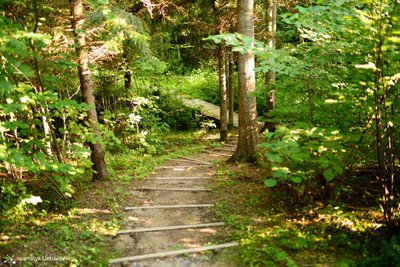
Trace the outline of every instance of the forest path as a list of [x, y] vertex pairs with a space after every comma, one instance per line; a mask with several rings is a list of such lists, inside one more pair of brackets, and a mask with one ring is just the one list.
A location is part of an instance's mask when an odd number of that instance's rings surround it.
[[[187, 157], [183, 157], [166, 161], [163, 165], [156, 167], [151, 176], [144, 181], [136, 182], [135, 186], [136, 190], [131, 193], [137, 195], [141, 204], [137, 207], [125, 207], [124, 224], [117, 237], [115, 248], [123, 258], [111, 259], [109, 262], [110, 266], [170, 267], [225, 267], [235, 266], [227, 262], [222, 255], [214, 252], [218, 249], [237, 246], [236, 242], [229, 240], [224, 233], [224, 223], [216, 221], [212, 207], [214, 203], [214, 193], [212, 189], [216, 182], [214, 177], [216, 173], [216, 167], [214, 161], [226, 161], [236, 148], [231, 144], [227, 144], [219, 148], [207, 149], [201, 153]], [[197, 250], [208, 250], [201, 253], [191, 253]]]

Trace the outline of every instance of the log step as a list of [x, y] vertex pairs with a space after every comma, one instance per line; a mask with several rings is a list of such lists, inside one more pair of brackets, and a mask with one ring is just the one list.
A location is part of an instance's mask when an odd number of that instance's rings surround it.
[[211, 179], [214, 177], [204, 176], [192, 176], [190, 177], [158, 177], [148, 178], [145, 180], [186, 180], [203, 179]]
[[208, 191], [212, 191], [211, 189], [197, 188], [139, 188], [135, 190], [138, 191]]
[[238, 145], [227, 143], [223, 145], [225, 147], [229, 147], [236, 148], [237, 146]]
[[232, 155], [218, 152], [206, 151], [202, 151], [208, 154], [213, 154], [217, 155], [226, 156], [230, 157]]
[[159, 166], [155, 167], [156, 171], [158, 169], [171, 169], [188, 168], [200, 168], [198, 167], [205, 168], [210, 168], [214, 166], [212, 165], [176, 165], [174, 166]]
[[113, 259], [109, 260], [109, 264], [128, 262], [129, 262], [146, 259], [159, 258], [163, 257], [180, 255], [188, 253], [194, 253], [212, 250], [222, 249], [225, 248], [234, 247], [240, 245], [236, 242], [229, 242], [231, 243], [226, 243], [215, 245], [210, 246], [206, 246], [195, 248], [176, 250], [147, 254], [133, 256]]
[[189, 204], [187, 205], [164, 205], [146, 206], [128, 207], [125, 208], [125, 210], [134, 210], [151, 209], [162, 209], [181, 208], [199, 208], [208, 207], [212, 207], [215, 205], [213, 204]]
[[224, 151], [225, 152], [235, 152], [235, 149], [224, 148], [220, 147], [222, 148], [214, 148], [214, 150]]
[[195, 224], [188, 225], [184, 225], [168, 226], [161, 227], [141, 228], [133, 229], [121, 230], [116, 233], [119, 234], [127, 234], [136, 233], [151, 232], [162, 231], [177, 230], [186, 229], [203, 228], [219, 226], [222, 226], [226, 224], [223, 222], [218, 222], [216, 223]]
[[186, 157], [180, 156], [182, 157], [178, 157], [178, 159], [183, 160], [194, 163], [202, 164], [207, 165], [213, 165], [213, 163], [211, 162], [205, 161], [198, 159], [187, 157]]

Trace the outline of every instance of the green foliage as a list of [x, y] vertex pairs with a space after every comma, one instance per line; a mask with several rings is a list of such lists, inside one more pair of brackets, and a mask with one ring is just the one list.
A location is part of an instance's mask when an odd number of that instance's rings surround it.
[[168, 91], [164, 93], [162, 92], [160, 96], [157, 100], [158, 105], [162, 112], [160, 116], [162, 122], [166, 124], [170, 129], [179, 131], [186, 130], [193, 130], [199, 127], [199, 119], [197, 119], [198, 112], [194, 109], [185, 106], [182, 101], [173, 97], [171, 92]]
[[208, 142], [201, 141], [197, 142], [196, 138], [201, 137], [201, 131], [194, 132], [190, 131], [186, 132], [172, 132], [168, 131], [163, 133], [150, 133], [147, 138], [148, 146], [152, 148], [152, 149], [145, 152], [137, 149], [138, 148], [129, 149], [125, 148], [120, 151], [114, 151], [107, 156], [109, 164], [108, 169], [110, 176], [118, 180], [129, 181], [132, 179], [141, 180], [145, 178], [149, 175], [156, 165], [167, 159], [190, 155], [198, 151], [208, 144]]
[[[7, 221], [17, 222], [18, 223], [23, 222], [26, 217], [30, 215], [36, 210], [34, 206], [39, 202], [43, 201], [38, 197], [35, 197], [26, 193], [27, 190], [23, 182], [21, 180], [18, 184], [6, 182], [3, 179], [1, 187], [0, 196], [2, 200], [0, 204], [0, 214], [3, 219], [3, 223], [2, 227], [5, 227], [7, 225]], [[37, 198], [37, 201], [27, 201], [30, 200], [35, 200]]]
[[[277, 128], [274, 133], [268, 133], [266, 137], [266, 141], [260, 145], [264, 152], [265, 158], [271, 162], [271, 169], [273, 173], [273, 178], [265, 180], [266, 186], [273, 187], [279, 182], [290, 183], [297, 193], [300, 200], [306, 196], [306, 194], [318, 194], [322, 195], [327, 183], [333, 183], [336, 178], [342, 175], [348, 163], [347, 161], [349, 153], [343, 144], [343, 137], [338, 130], [330, 129], [320, 129], [316, 127], [310, 128], [298, 128], [290, 129], [282, 126]], [[340, 144], [338, 140], [342, 141]]]
[[393, 236], [388, 240], [384, 240], [376, 244], [370, 244], [375, 247], [376, 255], [372, 256], [373, 255], [365, 255], [360, 259], [355, 262], [354, 266], [375, 266], [379, 265], [384, 262], [389, 263], [393, 266], [400, 266], [400, 244], [398, 236]]
[[219, 95], [218, 78], [217, 73], [209, 69], [202, 70], [198, 69], [199, 70], [194, 70], [190, 73], [184, 75], [180, 75], [168, 74], [160, 79], [160, 84], [161, 88], [166, 88], [170, 93], [177, 92], [181, 94], [188, 95], [218, 105], [219, 103]]
[[264, 43], [261, 42], [254, 39], [254, 38], [237, 33], [224, 33], [226, 34], [213, 35], [203, 39], [206, 40], [211, 40], [218, 44], [222, 42], [223, 42], [228, 46], [233, 46], [233, 51], [238, 52], [243, 54], [249, 51], [251, 51], [256, 54], [258, 50], [264, 50]]

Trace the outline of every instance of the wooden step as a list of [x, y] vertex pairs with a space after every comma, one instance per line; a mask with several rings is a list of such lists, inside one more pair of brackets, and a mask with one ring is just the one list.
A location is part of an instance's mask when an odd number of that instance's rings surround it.
[[179, 159], [184, 160], [191, 162], [207, 165], [215, 165], [211, 162], [205, 161], [198, 159], [196, 159], [188, 157], [181, 157], [183, 156], [179, 157]]
[[222, 226], [226, 224], [223, 222], [218, 222], [214, 223], [194, 224], [189, 225], [185, 225], [167, 226], [161, 227], [141, 228], [133, 229], [121, 230], [116, 233], [118, 234], [126, 234], [137, 233], [152, 232], [161, 231], [178, 230], [185, 229], [204, 228], [220, 226]]
[[151, 209], [161, 209], [186, 208], [199, 208], [208, 207], [212, 207], [215, 205], [213, 204], [188, 204], [186, 205], [164, 205], [146, 206], [128, 207], [125, 208], [125, 210], [134, 210]]
[[148, 188], [142, 187], [144, 188], [139, 188], [135, 190], [137, 191], [212, 191], [211, 189], [197, 188]]
[[221, 148], [223, 147], [219, 148], [214, 148], [214, 150], [217, 150], [225, 152], [235, 152], [235, 149]]
[[214, 177], [204, 176], [192, 176], [190, 177], [158, 177], [148, 178], [145, 180], [188, 180], [205, 179], [211, 179]]
[[214, 166], [212, 165], [173, 165], [171, 166], [158, 166], [154, 168], [157, 169], [177, 169], [182, 168], [180, 169], [187, 168], [210, 168]]
[[230, 157], [232, 155], [218, 152], [214, 152], [205, 150], [204, 152], [203, 150], [204, 153], [217, 155], [226, 156]]
[[182, 255], [188, 253], [194, 253], [212, 250], [222, 249], [225, 248], [234, 247], [240, 245], [236, 242], [229, 242], [231, 243], [226, 243], [215, 245], [210, 246], [206, 246], [195, 248], [176, 250], [147, 254], [118, 258], [109, 260], [109, 264], [128, 262], [130, 262], [134, 261], [154, 258], [158, 258], [170, 256]]
[[237, 146], [238, 145], [227, 143], [222, 146], [226, 146], [236, 148]]

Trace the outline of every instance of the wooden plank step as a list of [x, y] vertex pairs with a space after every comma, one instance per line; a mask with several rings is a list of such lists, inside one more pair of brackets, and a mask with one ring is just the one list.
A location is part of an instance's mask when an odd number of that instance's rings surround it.
[[203, 151], [204, 153], [211, 154], [219, 155], [224, 156], [228, 156], [229, 157], [233, 155], [218, 152], [206, 151], [207, 150]]
[[198, 168], [200, 167], [205, 168], [203, 167], [209, 168], [214, 166], [212, 165], [177, 165], [175, 166], [158, 166], [154, 168], [157, 169], [171, 169], [188, 168]]
[[209, 163], [205, 163], [200, 161], [196, 161], [182, 158], [176, 158], [178, 159], [173, 159], [173, 160], [186, 163], [191, 164], [198, 164], [195, 166], [200, 165], [198, 166], [205, 165], [210, 166], [214, 164]]
[[109, 260], [109, 264], [128, 262], [146, 259], [159, 258], [163, 257], [180, 255], [188, 253], [194, 253], [206, 251], [210, 250], [214, 250], [232, 247], [234, 247], [240, 245], [236, 242], [229, 242], [231, 243], [226, 243], [215, 245], [210, 246], [206, 246], [195, 248], [184, 249], [178, 250], [174, 250], [162, 252], [147, 254], [132, 256], [120, 258], [112, 259]]
[[150, 190], [159, 191], [212, 191], [211, 189], [195, 188], [148, 188], [142, 187], [144, 188], [139, 188], [134, 191], [152, 191]]
[[158, 177], [148, 178], [145, 180], [185, 180], [202, 179], [211, 179], [214, 177], [202, 176], [193, 176], [191, 177]]
[[214, 150], [217, 150], [227, 152], [235, 152], [235, 149], [221, 148], [214, 148]]
[[198, 163], [201, 163], [207, 165], [215, 165], [211, 162], [201, 160], [188, 157], [186, 157], [180, 156], [182, 157], [178, 157], [181, 159], [190, 161]]
[[232, 147], [236, 148], [238, 146], [234, 144], [225, 143], [227, 144], [222, 145], [225, 146]]
[[127, 207], [126, 206], [125, 210], [133, 210], [150, 209], [161, 209], [180, 208], [199, 208], [208, 207], [212, 207], [215, 205], [213, 204], [188, 204], [186, 205], [163, 205], [145, 206]]
[[140, 233], [149, 232], [162, 231], [177, 230], [186, 229], [203, 228], [219, 226], [222, 226], [226, 224], [223, 222], [217, 222], [215, 223], [194, 224], [189, 225], [185, 225], [167, 226], [161, 227], [141, 228], [133, 229], [121, 230], [116, 233], [119, 234], [123, 234]]

